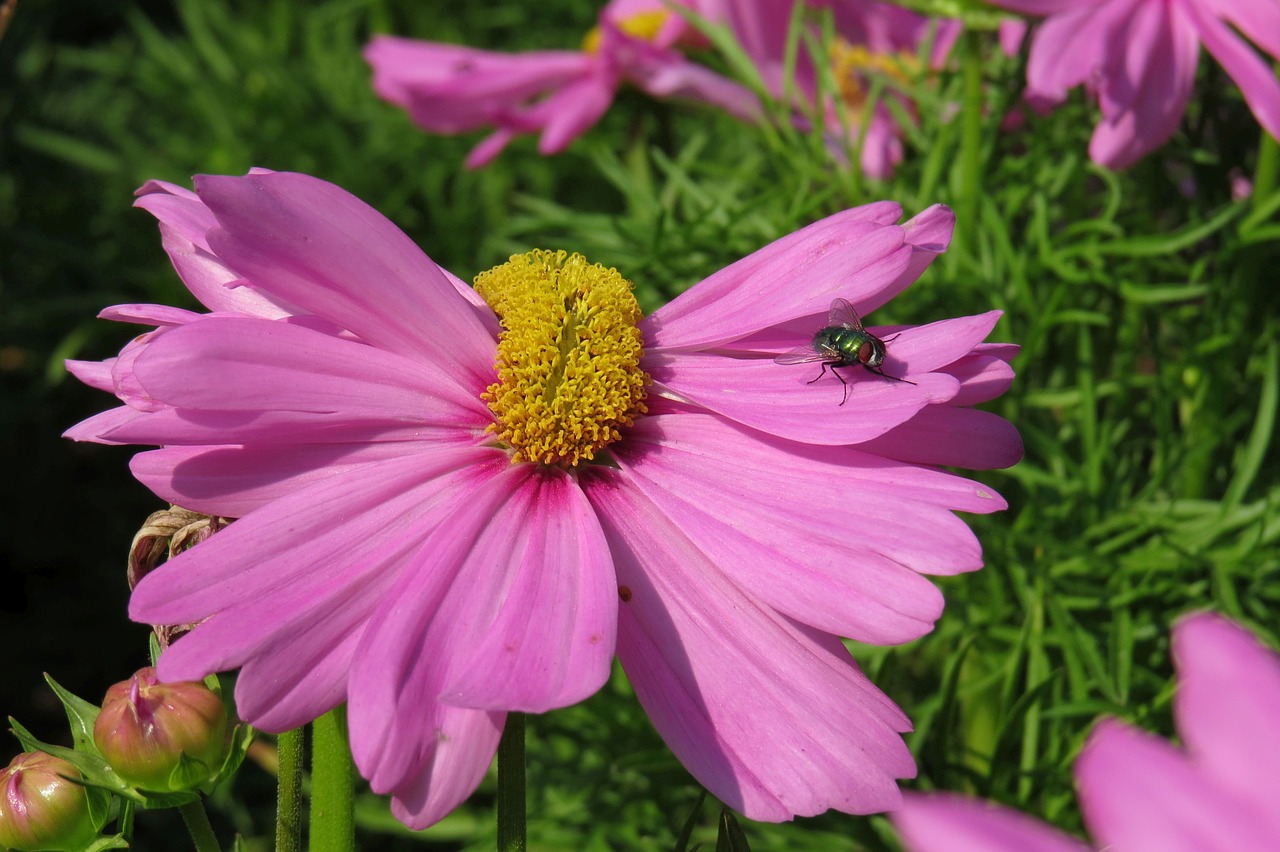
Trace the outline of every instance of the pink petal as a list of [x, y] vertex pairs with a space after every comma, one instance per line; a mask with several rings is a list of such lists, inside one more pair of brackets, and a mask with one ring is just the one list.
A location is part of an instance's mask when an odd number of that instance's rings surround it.
[[1106, 69], [1099, 97], [1104, 120], [1096, 128], [1089, 147], [1090, 156], [1094, 161], [1114, 169], [1126, 168], [1142, 156], [1165, 142], [1178, 129], [1190, 95], [1199, 54], [1199, 45], [1194, 29], [1182, 15], [1172, 14], [1165, 4], [1138, 3], [1133, 6], [1128, 26], [1114, 33], [1111, 49], [1123, 58], [1123, 67]]
[[971, 355], [945, 367], [945, 372], [956, 377], [961, 383], [961, 391], [948, 403], [953, 406], [969, 406], [988, 401], [1002, 395], [1010, 388], [1015, 377], [1013, 369], [1005, 359], [983, 355]]
[[284, 613], [297, 593], [298, 583], [346, 583], [351, 566], [401, 532], [406, 522], [425, 531], [434, 523], [430, 510], [466, 484], [455, 481], [455, 471], [464, 471], [469, 482], [509, 463], [504, 453], [490, 449], [443, 449], [432, 452], [427, 444], [421, 454], [411, 459], [394, 459], [357, 468], [343, 477], [326, 479], [274, 501], [147, 575], [134, 590], [130, 603], [130, 617], [149, 624], [174, 624], [194, 622], [228, 608], [263, 599], [278, 600]]
[[114, 392], [114, 383], [112, 377], [112, 367], [115, 359], [111, 359], [101, 362], [93, 362], [68, 359], [64, 361], [64, 365], [68, 372], [83, 383], [95, 389], [110, 393]]
[[840, 212], [780, 239], [708, 277], [643, 321], [647, 348], [654, 349], [704, 348], [735, 340], [754, 331], [795, 318], [825, 313], [834, 297], [843, 296], [864, 312], [878, 302], [878, 292], [893, 285], [908, 263], [912, 251], [905, 245], [903, 228], [892, 224], [901, 213], [897, 204], [882, 202]]
[[484, 778], [496, 753], [507, 714], [439, 705], [434, 718], [438, 726], [437, 743], [425, 756], [417, 770], [398, 787], [380, 792], [393, 794], [391, 809], [396, 818], [411, 829], [423, 829], [443, 819], [474, 792]]
[[660, 734], [692, 774], [721, 801], [750, 818], [777, 821], [834, 808], [851, 813], [870, 813], [894, 807], [900, 801], [894, 779], [914, 775], [912, 760], [898, 733], [910, 727], [902, 713], [864, 677], [837, 639], [799, 627], [743, 592], [683, 536], [682, 532], [616, 473], [597, 467], [584, 479], [583, 486], [601, 517], [613, 551], [623, 600], [619, 617], [618, 655], [639, 699]]
[[758, 98], [749, 89], [702, 66], [682, 59], [643, 69], [629, 68], [629, 76], [643, 91], [657, 98], [693, 100], [714, 106], [742, 120], [755, 121], [762, 119], [762, 109]]
[[1109, 45], [1117, 31], [1122, 30], [1136, 0], [1104, 0], [1090, 4], [1080, 4], [1043, 22], [1036, 30], [1032, 39], [1027, 70], [1027, 95], [1033, 99], [1058, 103], [1065, 99], [1069, 88], [1088, 82], [1105, 67]]
[[1100, 5], [1108, 0], [992, 0], [992, 5], [1007, 9], [1027, 15], [1041, 17], [1060, 14]]
[[[1271, 65], [1229, 28], [1194, 0], [1181, 0], [1179, 6], [1188, 17], [1207, 50], [1214, 56], [1240, 88], [1245, 99], [1260, 125], [1274, 138], [1280, 138], [1280, 84]], [[1258, 12], [1250, 18], [1264, 19], [1271, 25], [1280, 25], [1280, 8], [1275, 4], [1257, 3]], [[1266, 34], [1272, 50], [1280, 59], [1280, 30], [1256, 30]], [[1261, 11], [1270, 4], [1268, 12]]]
[[[64, 431], [63, 437], [76, 441], [86, 441], [105, 444], [120, 444], [139, 443], [126, 439], [113, 439], [109, 435], [128, 429], [140, 419], [144, 420], [150, 415], [127, 406], [120, 406], [89, 417]], [[107, 391], [111, 388], [100, 388]]]
[[[423, 545], [422, 563], [404, 574], [372, 621], [360, 644], [349, 690], [353, 753], [376, 791], [400, 788], [435, 746], [440, 706], [475, 699], [493, 703], [489, 709], [541, 711], [581, 700], [599, 688], [609, 675], [615, 610], [612, 580], [598, 535], [566, 476], [543, 473], [528, 465], [509, 465], [486, 478]], [[539, 528], [532, 508], [539, 500], [568, 512], [550, 531]], [[537, 647], [542, 641], [561, 652], [548, 656]], [[471, 668], [490, 681], [467, 679]], [[536, 601], [542, 610], [519, 612]]]
[[890, 815], [907, 852], [1087, 852], [1088, 846], [1026, 815], [995, 803], [948, 794], [928, 795], [905, 793], [901, 806]]
[[367, 342], [398, 353], [421, 356], [471, 387], [483, 389], [491, 379], [496, 343], [436, 265], [396, 227], [373, 208], [332, 184], [302, 174], [276, 173], [241, 177], [197, 176], [197, 191], [219, 220], [220, 228], [209, 235], [210, 244], [225, 263], [264, 291], [349, 330]]
[[954, 377], [938, 373], [904, 376], [891, 350], [883, 368], [888, 375], [908, 379], [916, 384], [892, 381], [857, 366], [842, 368], [842, 374], [848, 385], [848, 397], [844, 405], [844, 386], [830, 370], [819, 380], [821, 364], [778, 365], [770, 358], [733, 358], [696, 352], [646, 356], [644, 364], [655, 382], [654, 394], [668, 393], [767, 433], [806, 443], [848, 444], [865, 442], [911, 419], [932, 403], [949, 401], [960, 388]]
[[407, 109], [416, 123], [433, 132], [452, 134], [474, 130], [492, 124], [505, 110], [518, 106], [546, 92], [558, 89], [583, 75], [594, 64], [592, 57], [576, 51], [547, 51], [507, 54], [454, 45], [377, 35], [365, 48], [364, 56], [374, 70], [373, 87], [381, 98]]
[[[955, 481], [931, 481], [933, 472], [892, 466], [848, 448], [801, 448], [735, 427], [717, 418], [693, 413], [650, 417], [635, 426], [615, 458], [636, 487], [714, 563], [751, 594], [793, 618], [825, 631], [883, 645], [907, 641], [927, 633], [943, 608], [941, 594], [916, 572], [953, 573], [981, 567], [981, 549], [969, 528], [944, 508], [918, 500], [913, 485], [953, 488]], [[950, 495], [953, 501], [995, 510], [1003, 503], [993, 495], [982, 501], [971, 495], [981, 489], [970, 483], [965, 496]]]
[[124, 304], [109, 307], [98, 313], [99, 318], [122, 322], [158, 327], [183, 325], [194, 320], [202, 318], [207, 315], [170, 306], [145, 304]]
[[1017, 429], [1003, 418], [985, 411], [947, 406], [927, 406], [905, 423], [890, 431], [861, 443], [859, 448], [867, 452], [902, 461], [920, 464], [962, 467], [977, 470], [1008, 468], [1020, 461], [1023, 455], [1023, 444]]
[[540, 154], [549, 155], [561, 152], [575, 139], [595, 124], [604, 114], [612, 103], [618, 82], [612, 74], [592, 74], [567, 85], [537, 108], [545, 117], [538, 148]]
[[488, 164], [498, 157], [511, 141], [518, 135], [517, 131], [500, 128], [486, 137], [469, 152], [464, 163], [467, 169], [478, 169]]
[[902, 372], [907, 375], [931, 372], [946, 367], [969, 354], [991, 331], [1002, 315], [1002, 311], [991, 311], [984, 314], [938, 321], [924, 325], [905, 328], [890, 337], [888, 349]]
[[419, 361], [291, 324], [253, 318], [213, 317], [168, 329], [154, 338], [133, 364], [132, 375], [141, 386], [142, 400], [199, 410], [282, 411], [316, 415], [342, 415], [388, 423], [455, 424], [461, 421], [476, 423], [486, 419], [478, 394], [459, 386], [444, 363]]
[[509, 544], [525, 552], [495, 620], [441, 694], [444, 702], [479, 708], [540, 711], [577, 702], [595, 692], [608, 676], [614, 651], [617, 613], [616, 581], [608, 548], [592, 509], [571, 477], [547, 475], [528, 480], [519, 496], [526, 502], [524, 519], [507, 519], [519, 526], [505, 534]]
[[1217, 17], [1226, 19], [1246, 38], [1256, 44], [1276, 58], [1280, 60], [1280, 4], [1270, 3], [1260, 3], [1255, 0], [1201, 0], [1199, 5]]
[[1183, 619], [1173, 630], [1173, 653], [1178, 672], [1178, 687], [1174, 697], [1174, 711], [1180, 735], [1198, 768], [1243, 803], [1251, 802], [1270, 825], [1271, 836], [1280, 841], [1280, 816], [1275, 807], [1280, 798], [1280, 729], [1276, 724], [1276, 708], [1280, 706], [1280, 659], [1246, 630], [1223, 617], [1204, 613]]
[[[386, 480], [405, 489], [376, 505], [381, 515], [357, 521], [319, 511], [319, 521], [329, 524], [322, 531], [298, 530], [299, 538], [285, 540], [287, 558], [301, 559], [302, 570], [281, 572], [282, 558], [265, 547], [249, 554], [252, 562], [240, 565], [240, 587], [218, 600], [205, 600], [206, 606], [218, 605], [217, 611], [174, 645], [160, 659], [161, 674], [172, 679], [195, 679], [210, 671], [244, 665], [237, 682], [237, 707], [242, 715], [264, 730], [285, 730], [316, 717], [343, 699], [358, 640], [401, 573], [416, 569], [428, 533], [452, 514], [454, 504], [474, 489], [475, 475], [464, 468], [439, 475], [423, 485], [413, 483], [423, 469], [431, 470], [430, 459], [419, 459], [417, 464], [378, 465], [376, 472], [357, 471], [345, 478], [357, 498], [377, 500], [388, 492], [369, 488]], [[250, 526], [250, 536], [278, 515], [273, 506], [236, 524], [194, 550], [199, 552], [232, 531]], [[279, 502], [291, 505], [325, 496], [332, 486], [319, 487]], [[271, 582], [283, 572], [286, 585], [255, 595], [253, 585]], [[233, 547], [232, 554], [210, 548], [204, 556], [242, 562]], [[186, 572], [214, 572], [207, 564], [187, 564]], [[341, 509], [351, 509], [349, 502], [332, 501]]]
[[1079, 801], [1092, 837], [1103, 848], [1160, 850], [1164, 852], [1233, 852], [1273, 848], [1276, 839], [1256, 813], [1212, 783], [1176, 749], [1164, 741], [1113, 720], [1103, 720], [1095, 730], [1075, 766]]
[[381, 441], [360, 443], [278, 444], [247, 446], [214, 446], [170, 447], [136, 454], [129, 465], [133, 475], [162, 499], [199, 512], [237, 518], [300, 489], [332, 477], [343, 476], [364, 465], [399, 457], [415, 456], [423, 451], [422, 443], [409, 441]]

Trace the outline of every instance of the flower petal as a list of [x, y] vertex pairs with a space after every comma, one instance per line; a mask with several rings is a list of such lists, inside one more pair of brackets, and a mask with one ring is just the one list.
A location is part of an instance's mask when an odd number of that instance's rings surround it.
[[1075, 765], [1079, 801], [1092, 837], [1102, 848], [1160, 850], [1164, 852], [1233, 852], [1274, 848], [1275, 837], [1253, 810], [1212, 783], [1169, 743], [1112, 719], [1105, 719], [1095, 729]]
[[246, 317], [210, 317], [158, 333], [133, 363], [132, 377], [141, 385], [145, 401], [205, 411], [283, 411], [316, 416], [335, 415], [395, 424], [443, 425], [484, 421], [483, 404], [455, 381], [442, 364], [419, 361], [292, 324]]
[[490, 380], [496, 345], [470, 304], [459, 298], [440, 270], [407, 236], [373, 208], [332, 184], [302, 174], [276, 173], [234, 177], [202, 175], [196, 178], [197, 192], [219, 220], [220, 228], [208, 234], [211, 247], [227, 265], [267, 293], [347, 329], [368, 342], [396, 353], [422, 356], [479, 393]]
[[898, 733], [910, 728], [906, 717], [862, 675], [838, 639], [796, 626], [738, 588], [619, 474], [599, 467], [583, 478], [583, 487], [600, 516], [613, 551], [623, 600], [619, 616], [618, 655], [639, 699], [660, 734], [692, 774], [721, 801], [750, 818], [779, 821], [834, 808], [851, 813], [871, 813], [894, 807], [900, 799], [894, 779], [914, 775], [914, 764]]
[[1173, 651], [1178, 673], [1178, 687], [1173, 699], [1178, 732], [1196, 764], [1208, 776], [1243, 802], [1253, 802], [1260, 815], [1270, 820], [1272, 838], [1280, 838], [1280, 816], [1275, 806], [1280, 799], [1280, 730], [1276, 725], [1276, 708], [1280, 706], [1280, 658], [1239, 625], [1217, 615], [1202, 613], [1183, 619], [1173, 630]]
[[[352, 746], [363, 772], [378, 791], [396, 789], [414, 774], [421, 757], [434, 749], [440, 703], [456, 704], [473, 696], [459, 690], [463, 686], [494, 706], [485, 709], [541, 711], [577, 701], [594, 692], [609, 676], [615, 602], [607, 564], [600, 564], [599, 535], [569, 490], [566, 474], [545, 474], [528, 465], [509, 465], [487, 477], [424, 544], [421, 563], [405, 573], [374, 616], [362, 640], [350, 687]], [[542, 500], [572, 514], [559, 520], [549, 536], [535, 525], [532, 507]], [[550, 660], [535, 646], [543, 640], [564, 652]], [[492, 681], [468, 680], [466, 670], [475, 667]], [[544, 608], [535, 612], [518, 611], [535, 600]], [[531, 630], [542, 630], [545, 635], [529, 640]], [[594, 536], [595, 540], [574, 541], [576, 535]], [[549, 564], [563, 557], [568, 566]]]
[[975, 470], [1010, 468], [1023, 457], [1023, 443], [1017, 429], [1005, 419], [985, 411], [943, 405], [926, 407], [909, 420], [893, 429], [859, 444], [859, 448], [870, 453], [906, 462], [929, 465], [962, 467]]
[[920, 500], [917, 490], [933, 489], [932, 498], [996, 511], [1004, 502], [977, 485], [934, 472], [888, 463], [846, 447], [799, 448], [698, 413], [649, 417], [634, 427], [625, 446], [618, 446], [616, 459], [633, 484], [716, 565], [753, 595], [796, 620], [829, 632], [883, 645], [904, 642], [927, 633], [942, 610], [942, 594], [916, 572], [947, 574], [981, 568], [981, 550], [969, 527], [939, 504]]
[[[525, 551], [496, 618], [473, 650], [470, 661], [460, 667], [443, 691], [442, 701], [477, 708], [540, 711], [577, 702], [597, 691], [609, 675], [616, 637], [617, 588], [608, 547], [592, 509], [572, 478], [550, 474], [528, 479], [517, 496], [524, 502], [525, 517], [505, 536], [515, 550]], [[494, 569], [491, 559], [485, 568]]]
[[434, 717], [438, 730], [438, 741], [426, 755], [418, 769], [396, 788], [379, 791], [393, 794], [391, 809], [396, 818], [411, 829], [423, 829], [441, 820], [473, 793], [485, 776], [496, 754], [506, 716], [502, 713], [439, 705]]
[[879, 292], [893, 286], [911, 259], [911, 248], [905, 244], [903, 227], [892, 224], [900, 215], [900, 207], [885, 201], [841, 212], [784, 237], [717, 272], [647, 317], [642, 324], [648, 350], [706, 348], [738, 339], [754, 331], [792, 319], [826, 312], [834, 296], [843, 296], [864, 312], [877, 301]]
[[[1230, 29], [1196, 2], [1184, 2], [1179, 5], [1189, 17], [1205, 47], [1218, 61], [1239, 87], [1251, 110], [1261, 126], [1274, 138], [1280, 138], [1280, 85], [1270, 64]], [[1279, 23], [1276, 4], [1258, 3], [1257, 18], [1265, 16], [1273, 23]], [[1274, 54], [1280, 46], [1280, 31], [1255, 30], [1260, 34], [1265, 33]], [[1272, 7], [1266, 12], [1261, 11], [1268, 6]]]
[[891, 818], [908, 852], [1087, 852], [1088, 846], [1026, 815], [995, 803], [952, 795], [925, 795], [906, 793], [901, 806], [891, 814]]
[[381, 441], [368, 443], [278, 444], [246, 446], [217, 446], [167, 447], [135, 455], [129, 465], [134, 476], [161, 499], [203, 513], [238, 518], [262, 506], [322, 480], [346, 474], [369, 463], [421, 454], [423, 447], [419, 441]]
[[1099, 99], [1103, 117], [1090, 140], [1089, 153], [1094, 161], [1114, 169], [1126, 168], [1171, 137], [1180, 123], [1190, 96], [1199, 55], [1199, 44], [1194, 29], [1182, 15], [1172, 13], [1166, 4], [1134, 3], [1126, 27], [1112, 32], [1110, 64], [1104, 67]]
[[959, 382], [951, 376], [939, 373], [903, 376], [891, 350], [883, 368], [888, 375], [914, 382], [896, 382], [859, 367], [842, 367], [839, 375], [829, 368], [823, 376], [821, 364], [779, 365], [766, 358], [730, 358], [715, 354], [697, 352], [647, 355], [643, 363], [655, 382], [655, 393], [668, 393], [765, 432], [805, 443], [828, 444], [852, 444], [867, 441], [918, 415], [921, 410], [950, 399], [959, 391]]

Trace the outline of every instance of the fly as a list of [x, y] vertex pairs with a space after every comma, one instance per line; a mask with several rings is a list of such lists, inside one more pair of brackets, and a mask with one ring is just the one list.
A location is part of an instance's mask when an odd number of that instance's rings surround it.
[[776, 363], [786, 365], [822, 361], [822, 372], [807, 384], [813, 384], [824, 376], [828, 368], [842, 383], [844, 390], [841, 406], [847, 402], [848, 382], [836, 369], [859, 364], [871, 372], [894, 381], [915, 384], [909, 380], [888, 375], [881, 368], [886, 356], [886, 341], [865, 330], [856, 311], [848, 301], [842, 298], [835, 298], [830, 307], [827, 325], [816, 332], [810, 345], [781, 354], [774, 359]]

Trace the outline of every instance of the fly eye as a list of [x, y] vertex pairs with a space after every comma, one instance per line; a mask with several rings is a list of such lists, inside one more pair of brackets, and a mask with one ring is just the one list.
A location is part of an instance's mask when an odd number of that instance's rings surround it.
[[881, 365], [884, 359], [884, 350], [876, 346], [873, 341], [865, 341], [860, 346], [858, 352], [859, 361], [863, 364], [868, 366], [877, 367]]

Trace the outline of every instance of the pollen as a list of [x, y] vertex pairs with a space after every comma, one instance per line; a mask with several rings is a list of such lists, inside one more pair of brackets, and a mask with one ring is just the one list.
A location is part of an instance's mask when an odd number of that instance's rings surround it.
[[482, 396], [497, 419], [489, 428], [513, 453], [513, 460], [567, 468], [592, 460], [597, 452], [620, 438], [623, 430], [648, 410], [644, 402], [650, 378], [639, 366], [644, 347], [638, 323], [642, 316], [630, 283], [614, 269], [591, 263], [577, 253], [537, 250], [512, 257], [508, 262], [475, 277], [475, 289], [495, 311], [501, 323], [496, 366], [498, 379]]
[[887, 78], [900, 85], [908, 85], [919, 70], [920, 63], [915, 56], [905, 51], [894, 53], [884, 53], [869, 51], [865, 46], [853, 44], [838, 36], [830, 45], [829, 53], [831, 65], [841, 99], [852, 108], [861, 108], [865, 102], [868, 94], [864, 81], [868, 74], [875, 74]]
[[[671, 13], [664, 9], [657, 9], [633, 14], [617, 21], [615, 25], [617, 29], [627, 36], [646, 42], [653, 42], [661, 30]], [[582, 51], [593, 55], [599, 51], [602, 38], [600, 27], [596, 25], [584, 37], [582, 43]]]

